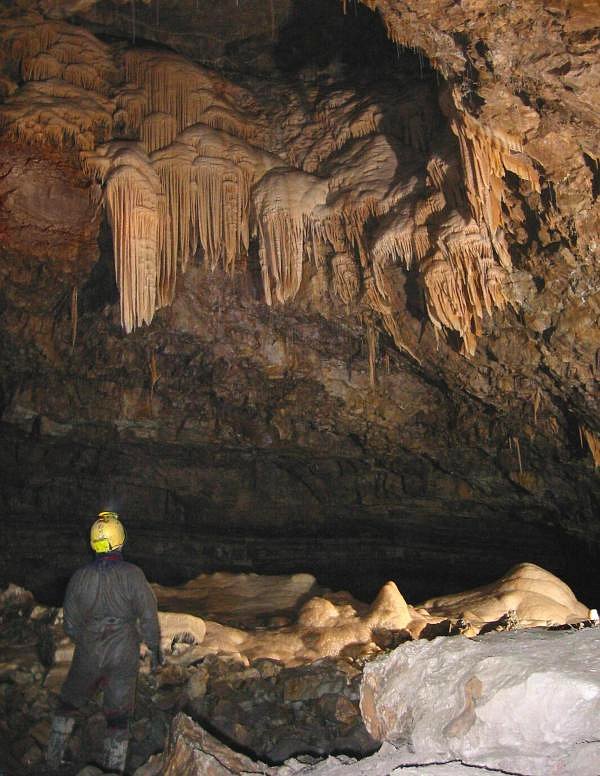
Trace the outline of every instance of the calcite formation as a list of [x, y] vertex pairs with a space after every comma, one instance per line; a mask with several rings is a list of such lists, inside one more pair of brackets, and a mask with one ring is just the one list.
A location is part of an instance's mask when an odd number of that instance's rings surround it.
[[[522, 154], [518, 139], [487, 132], [452, 99], [451, 127], [459, 138], [467, 199], [472, 214], [455, 212], [458, 155], [447, 144], [445, 160], [428, 159], [433, 142], [432, 113], [419, 90], [403, 91], [389, 117], [375, 99], [364, 99], [332, 83], [319, 98], [313, 114], [293, 115], [294, 104], [283, 121], [287, 125], [315, 122], [313, 142], [306, 154], [293, 142], [291, 153], [270, 128], [265, 107], [246, 89], [171, 52], [131, 49], [122, 56], [121, 86], [115, 87], [118, 57], [84, 30], [33, 18], [4, 21], [1, 34], [26, 84], [3, 105], [0, 118], [14, 138], [80, 147], [85, 169], [101, 181], [112, 232], [123, 329], [128, 332], [152, 320], [155, 310], [173, 300], [177, 271], [201, 253], [211, 268], [221, 263], [231, 272], [248, 252], [250, 232], [258, 234], [264, 298], [268, 305], [294, 300], [300, 288], [307, 262], [332, 261], [334, 255], [359, 256], [355, 274], [366, 288], [363, 305], [372, 310], [400, 347], [404, 345], [382, 268], [398, 261], [421, 270], [427, 292], [427, 309], [437, 332], [458, 331], [466, 353], [473, 355], [480, 319], [506, 303], [505, 278], [497, 261], [508, 271], [511, 264], [501, 234], [502, 178], [506, 169], [538, 186], [536, 173]], [[374, 240], [370, 237], [373, 220], [379, 222]]]
[[[532, 564], [523, 564], [511, 570], [499, 580], [475, 590], [429, 600], [417, 606], [408, 605], [394, 581], [387, 582], [370, 605], [357, 601], [349, 593], [320, 590], [312, 575], [295, 575], [290, 578], [220, 573], [199, 576], [180, 589], [155, 586], [160, 608], [174, 611], [160, 611], [161, 645], [166, 654], [171, 654], [179, 641], [191, 646], [177, 659], [188, 665], [209, 655], [229, 654], [244, 664], [261, 659], [273, 660], [287, 666], [296, 666], [324, 658], [345, 658], [365, 661], [391, 643], [460, 632], [472, 636], [486, 630], [573, 625], [587, 621], [593, 614], [587, 606], [578, 601], [568, 586], [552, 574]], [[63, 646], [61, 656], [63, 662], [70, 660], [72, 650], [64, 636], [57, 636]]]

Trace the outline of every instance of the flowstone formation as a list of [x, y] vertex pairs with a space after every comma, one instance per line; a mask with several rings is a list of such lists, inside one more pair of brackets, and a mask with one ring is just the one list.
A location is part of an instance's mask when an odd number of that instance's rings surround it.
[[[149, 674], [148, 655], [142, 654], [127, 773], [142, 775], [165, 773], [205, 774], [205, 761], [219, 751], [219, 774], [246, 771], [286, 775], [292, 756], [306, 765], [327, 767], [326, 755], [341, 751], [359, 758], [374, 753], [382, 740], [397, 740], [399, 727], [406, 722], [402, 709], [408, 703], [425, 703], [446, 720], [462, 710], [461, 688], [475, 686], [470, 674], [476, 669], [494, 693], [487, 707], [501, 709], [482, 723], [487, 740], [494, 741], [516, 702], [502, 707], [502, 689], [506, 675], [530, 702], [522, 671], [534, 672], [537, 651], [502, 649], [502, 680], [484, 666], [495, 664], [477, 634], [511, 635], [533, 628], [530, 643], [546, 646], [546, 659], [558, 660], [550, 640], [557, 628], [572, 634], [598, 625], [597, 612], [590, 611], [559, 578], [532, 564], [522, 564], [485, 587], [413, 606], [407, 603], [393, 581], [388, 581], [371, 604], [358, 601], [347, 592], [326, 590], [311, 575], [269, 576], [224, 573], [204, 574], [179, 587], [154, 586], [159, 604], [160, 637], [167, 664], [155, 674]], [[50, 711], [72, 660], [74, 646], [64, 634], [62, 610], [37, 604], [30, 593], [12, 584], [0, 596], [0, 695], [3, 722], [0, 728], [0, 766], [22, 775], [40, 773], [43, 750], [48, 737]], [[93, 699], [78, 718], [64, 774], [74, 774], [97, 756], [105, 722]], [[431, 685], [437, 701], [444, 696], [437, 673], [428, 669], [429, 659], [418, 661], [420, 653], [430, 655], [447, 671], [463, 656], [481, 661], [479, 670], [467, 662], [452, 683], [452, 711], [446, 703], [430, 703]], [[464, 760], [474, 716], [468, 709], [453, 722], [454, 730], [432, 738], [437, 746], [451, 740]], [[423, 688], [396, 702], [403, 683], [390, 666], [400, 664], [412, 683], [411, 670], [422, 678]], [[418, 743], [417, 755], [431, 754], [431, 743], [416, 722], [409, 732]], [[566, 741], [577, 743], [569, 725], [557, 725], [558, 711], [554, 725]], [[489, 746], [486, 742], [472, 760], [485, 765]], [[523, 734], [528, 754], [532, 746], [526, 723], [521, 726]], [[583, 689], [566, 689], [569, 699], [585, 694]], [[272, 770], [255, 759], [274, 763]], [[584, 728], [594, 717], [586, 712]], [[245, 756], [227, 748], [244, 749]], [[182, 726], [181, 710], [188, 716]]]

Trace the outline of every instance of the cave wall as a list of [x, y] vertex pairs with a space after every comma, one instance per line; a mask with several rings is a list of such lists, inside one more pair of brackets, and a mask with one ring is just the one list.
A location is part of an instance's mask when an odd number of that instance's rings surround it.
[[[24, 583], [43, 599], [55, 597], [76, 564], [86, 559], [86, 529], [98, 509], [110, 506], [121, 511], [130, 533], [130, 553], [156, 580], [172, 583], [204, 570], [313, 571], [323, 583], [369, 596], [389, 577], [413, 600], [483, 582], [523, 559], [541, 564], [573, 584], [580, 596], [597, 593], [591, 569], [598, 558], [600, 481], [582, 429], [599, 434], [598, 133], [594, 101], [598, 43], [592, 5], [566, 2], [544, 10], [525, 2], [480, 10], [477, 4], [415, 4], [378, 0], [377, 14], [359, 8], [358, 24], [372, 26], [429, 57], [428, 84], [439, 76], [463, 88], [465, 108], [491, 128], [525, 127], [523, 148], [543, 175], [540, 192], [508, 173], [503, 207], [512, 262], [511, 305], [486, 318], [474, 355], [466, 359], [454, 337], [436, 338], [413, 273], [395, 271], [401, 330], [414, 358], [398, 347], [387, 331], [379, 330], [375, 353], [370, 353], [364, 321], [324, 294], [319, 272], [310, 271], [297, 298], [282, 308], [266, 306], [251, 254], [247, 266], [233, 275], [198, 264], [179, 277], [175, 302], [157, 313], [151, 325], [126, 336], [120, 327], [110, 231], [103, 215], [100, 187], [82, 174], [75, 152], [45, 144], [28, 144], [3, 136], [0, 147], [0, 327], [2, 437], [0, 503], [4, 544], [16, 548], [1, 560], [0, 581]], [[159, 23], [150, 33], [152, 6], [138, 8], [139, 35], [188, 54], [199, 45], [198, 59], [239, 67], [248, 59], [282, 83], [272, 93], [306, 92], [300, 30], [301, 4], [274, 3], [279, 50], [266, 6], [240, 2], [240, 16], [219, 15], [215, 48], [197, 44], [214, 10], [198, 3], [198, 38], [182, 38], [181, 25], [196, 17], [161, 2]], [[75, 3], [74, 20], [108, 36], [132, 38], [131, 18], [118, 3]], [[419, 58], [403, 53], [397, 66], [419, 78]], [[340, 71], [340, 61], [320, 61], [313, 49], [309, 67]], [[331, 3], [336, 31], [343, 16]], [[284, 32], [297, 48], [281, 49]], [[535, 15], [533, 35], [522, 33]]]

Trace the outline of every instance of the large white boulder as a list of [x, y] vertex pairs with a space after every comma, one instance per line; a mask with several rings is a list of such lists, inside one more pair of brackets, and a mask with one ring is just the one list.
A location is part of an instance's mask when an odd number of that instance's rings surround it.
[[581, 630], [555, 631], [533, 629], [528, 631], [492, 633], [472, 640], [460, 637], [410, 642], [366, 666], [361, 691], [361, 711], [369, 732], [377, 739], [403, 746], [421, 763], [454, 760], [474, 766], [501, 769], [506, 772], [544, 776], [551, 773], [598, 776], [600, 770], [600, 629], [590, 628]]

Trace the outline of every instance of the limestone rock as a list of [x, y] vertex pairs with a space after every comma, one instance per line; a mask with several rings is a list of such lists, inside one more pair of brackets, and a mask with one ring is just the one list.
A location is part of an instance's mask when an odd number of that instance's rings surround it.
[[178, 776], [182, 774], [204, 774], [204, 776], [225, 776], [229, 774], [256, 773], [275, 776], [277, 770], [268, 767], [232, 750], [215, 738], [184, 714], [178, 714], [173, 720], [167, 745], [163, 754], [152, 758], [149, 763], [136, 769], [136, 776]]
[[366, 667], [361, 688], [361, 711], [369, 732], [377, 739], [407, 745], [422, 762], [431, 761], [459, 760], [467, 764], [541, 776], [554, 772], [577, 773], [581, 776], [595, 776], [599, 760], [598, 717], [600, 710], [600, 679], [594, 670], [600, 641], [600, 632], [596, 627], [578, 631], [540, 631], [536, 629], [518, 633], [495, 633], [469, 640], [462, 637], [404, 644], [387, 657], [378, 659]]

